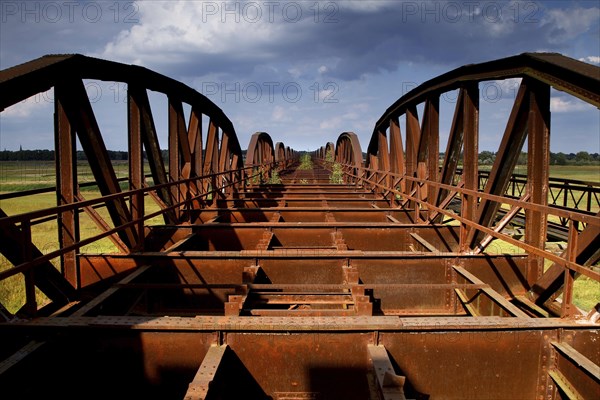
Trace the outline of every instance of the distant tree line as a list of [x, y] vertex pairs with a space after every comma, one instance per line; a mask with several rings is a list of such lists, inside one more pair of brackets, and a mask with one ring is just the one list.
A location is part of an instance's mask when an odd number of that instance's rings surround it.
[[[4, 150], [0, 152], [0, 161], [54, 161], [55, 157], [55, 150], [23, 150], [21, 149], [17, 151]], [[107, 150], [110, 160], [117, 161], [124, 161], [128, 160], [128, 152], [124, 151], [117, 151]], [[83, 151], [76, 151], [76, 159], [79, 161], [84, 161], [88, 159]], [[164, 161], [168, 160], [168, 150], [161, 150], [161, 154]], [[243, 150], [242, 153], [244, 157], [247, 150]], [[145, 151], [143, 154], [144, 159], [147, 159]]]
[[[22, 150], [14, 151], [4, 150], [0, 152], [0, 161], [53, 161], [55, 158], [55, 150]], [[117, 151], [107, 150], [110, 160], [117, 161], [124, 160], [128, 160], [128, 152], [124, 151]], [[83, 151], [76, 151], [76, 159], [79, 161], [84, 161], [88, 159]], [[162, 155], [166, 160], [168, 157], [168, 150], [162, 150]], [[145, 151], [144, 153], [144, 158], [146, 158]]]
[[[581, 151], [577, 153], [550, 153], [550, 165], [600, 165], [600, 154], [596, 153], [591, 154], [585, 151]], [[4, 150], [0, 152], [0, 161], [54, 161], [54, 150], [21, 150], [16, 151]], [[479, 153], [479, 165], [493, 165], [497, 153], [489, 151], [483, 151]], [[108, 154], [111, 160], [116, 161], [124, 161], [128, 160], [128, 152], [124, 151], [116, 151], [108, 150]], [[521, 152], [516, 165], [527, 165], [527, 152]], [[76, 155], [77, 160], [82, 161], [87, 160], [85, 153], [77, 150]], [[168, 160], [168, 150], [160, 150], [164, 161]], [[444, 153], [440, 152], [440, 161], [444, 160]], [[147, 159], [145, 151], [142, 156]], [[246, 151], [241, 152], [245, 155]]]
[[[556, 153], [550, 153], [550, 165], [600, 165], [600, 153], [595, 153], [591, 154], [585, 151], [581, 151], [577, 153], [564, 153], [560, 152]], [[491, 165], [495, 162], [496, 153], [489, 151], [481, 151], [478, 158], [479, 165]], [[527, 152], [521, 152], [517, 161], [517, 165], [527, 165]], [[440, 160], [443, 161], [444, 157], [444, 153], [440, 153]], [[462, 153], [460, 157], [462, 159]]]
[[[564, 153], [560, 152], [556, 153], [550, 153], [550, 165], [600, 165], [600, 154], [596, 153], [591, 154], [586, 151], [581, 151], [577, 153]], [[479, 155], [479, 165], [492, 165], [494, 162], [496, 154], [489, 151], [482, 151]], [[518, 165], [527, 165], [527, 152], [521, 152], [517, 162]]]

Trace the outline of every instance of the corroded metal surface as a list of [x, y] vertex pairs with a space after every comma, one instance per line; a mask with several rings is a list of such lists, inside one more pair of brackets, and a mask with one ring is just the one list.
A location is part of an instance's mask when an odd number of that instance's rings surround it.
[[[557, 199], [548, 176], [549, 88], [558, 87], [592, 104], [598, 104], [598, 69], [556, 54], [527, 54], [477, 65], [468, 65], [434, 79], [398, 100], [377, 122], [364, 159], [357, 135], [347, 131], [312, 154], [313, 168], [299, 169], [298, 153], [261, 131], [252, 136], [245, 161], [233, 125], [218, 107], [190, 88], [146, 69], [78, 56], [48, 56], [1, 72], [2, 109], [47, 88], [55, 87], [56, 187], [0, 197], [5, 199], [56, 190], [58, 206], [20, 215], [0, 214], [0, 252], [13, 266], [0, 272], [0, 280], [22, 277], [26, 298], [18, 311], [0, 307], [0, 392], [4, 398], [311, 399], [547, 399], [600, 397], [600, 329], [593, 310], [580, 310], [572, 304], [573, 281], [579, 274], [600, 281], [599, 272], [589, 266], [597, 261], [600, 220], [593, 207], [550, 207], [547, 198]], [[102, 79], [128, 83], [129, 188], [123, 191], [107, 155], [98, 123], [81, 87], [81, 79]], [[522, 76], [523, 82], [507, 124], [496, 165], [483, 179], [478, 169], [478, 81]], [[102, 198], [85, 200], [80, 193], [73, 147], [77, 137], [88, 155]], [[444, 160], [439, 169], [439, 95], [455, 88], [460, 89]], [[168, 161], [163, 159], [146, 90], [158, 90], [168, 96]], [[31, 227], [56, 219], [60, 248], [42, 252], [32, 241]], [[569, 240], [563, 255], [545, 249], [548, 218], [566, 227]], [[516, 155], [526, 136], [530, 142], [528, 176], [512, 175]], [[506, 234], [504, 227], [524, 211], [524, 240]], [[79, 215], [90, 215], [99, 229], [92, 237], [80, 238]], [[109, 237], [118, 251], [93, 255], [83, 249]], [[519, 254], [493, 253], [495, 237], [522, 249]], [[554, 187], [563, 190], [586, 190], [581, 182], [560, 182]], [[344, 183], [330, 183], [335, 162], [342, 167]], [[150, 167], [152, 184], [143, 173], [144, 150]], [[37, 287], [51, 300], [42, 307], [38, 302]], [[155, 202], [160, 211], [146, 213], [146, 202]], [[589, 205], [598, 187], [589, 184]], [[107, 208], [110, 221], [106, 221], [97, 208]], [[190, 105], [189, 120], [185, 119], [184, 104]], [[553, 265], [542, 275], [545, 259]]]

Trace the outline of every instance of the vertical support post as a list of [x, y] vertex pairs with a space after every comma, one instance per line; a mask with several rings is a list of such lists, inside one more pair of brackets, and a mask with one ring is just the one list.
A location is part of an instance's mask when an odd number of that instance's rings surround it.
[[[60, 99], [61, 86], [57, 85], [55, 89], [58, 93], [55, 99], [55, 110], [54, 114], [55, 124], [55, 140], [56, 184], [57, 205], [73, 204], [76, 200], [77, 186], [75, 132], [72, 128]], [[79, 221], [77, 209], [57, 214], [59, 247], [64, 248], [72, 245], [79, 241]], [[66, 280], [75, 288], [80, 288], [79, 272], [77, 250], [73, 250], [61, 255], [61, 271]]]
[[[550, 142], [550, 86], [538, 81], [530, 80], [528, 83], [530, 104], [528, 120], [528, 158], [527, 183], [531, 203], [547, 206], [548, 202], [549, 168]], [[547, 215], [541, 211], [526, 210], [525, 216], [526, 220], [525, 243], [543, 249], [546, 241]], [[529, 255], [527, 281], [531, 286], [540, 278], [543, 271], [544, 259], [538, 256]]]
[[[203, 151], [202, 130], [202, 114], [193, 106], [190, 114], [190, 118], [188, 126], [188, 139], [191, 155], [191, 177], [197, 177], [202, 176], [203, 158], [202, 149]], [[196, 197], [201, 191], [201, 181], [195, 180], [192, 185], [192, 189]]]
[[[415, 106], [411, 106], [406, 111], [406, 176], [412, 178], [417, 175], [418, 153], [418, 148], [421, 134], [420, 130], [417, 110]], [[412, 201], [408, 203], [408, 205], [414, 207], [416, 217], [415, 221], [416, 223], [420, 219], [419, 204]], [[408, 181], [406, 187], [406, 193], [410, 193], [413, 191], [415, 183], [412, 181]]]
[[[26, 299], [25, 308], [29, 315], [34, 315], [37, 309], [37, 303], [35, 293], [35, 280], [34, 276], [35, 272], [34, 268], [29, 268], [25, 273], [25, 289]], [[32, 247], [31, 222], [30, 220], [24, 220], [21, 224], [21, 231], [23, 238], [22, 242], [23, 246], [22, 251], [22, 257], [24, 262], [31, 261]]]
[[[573, 303], [572, 305], [573, 291], [573, 287], [575, 272], [568, 268], [565, 268], [564, 273], [563, 295], [561, 315], [563, 318], [567, 318], [574, 314]], [[569, 220], [569, 231], [567, 253], [567, 260], [571, 262], [576, 262], [577, 260], [578, 236], [577, 221]]]
[[[387, 139], [385, 131], [379, 130], [378, 133], [378, 164], [379, 170], [383, 172], [386, 176], [382, 183], [386, 188], [390, 188], [391, 182], [389, 174], [390, 170], [390, 165], [388, 145]], [[379, 189], [382, 193], [385, 192], [383, 189]], [[378, 176], [378, 182], [380, 179]]]
[[[524, 79], [519, 89], [505, 130], [492, 169], [489, 173], [484, 189], [485, 193], [503, 196], [511, 179], [511, 177], [520, 154], [527, 134], [527, 123], [529, 112], [528, 80]], [[481, 225], [489, 227], [494, 223], [497, 212], [501, 206], [500, 203], [482, 199], [478, 207], [476, 221]], [[471, 248], [475, 247], [485, 235], [481, 231], [476, 232], [472, 231], [469, 240]], [[513, 183], [513, 197], [515, 194]]]
[[[241, 171], [237, 171], [233, 173], [231, 178], [235, 183], [231, 188], [231, 198], [234, 199], [238, 197], [237, 194], [240, 190], [240, 185], [243, 185], [243, 170]], [[240, 167], [239, 162], [240, 160], [238, 154], [234, 153], [232, 157], [231, 168], [236, 170]]]
[[[424, 132], [427, 136], [428, 149], [427, 158], [427, 170], [428, 180], [434, 182], [438, 182], [439, 166], [439, 96], [434, 97], [429, 99], [429, 105], [427, 119], [428, 123]], [[435, 200], [436, 186], [430, 185], [427, 192], [427, 199], [428, 203], [434, 204]], [[429, 216], [431, 216], [433, 211], [429, 210]]]
[[[179, 121], [179, 116], [177, 104], [178, 102], [169, 97], [169, 119], [168, 134], [169, 172], [169, 177], [171, 182], [175, 182], [181, 180], [180, 150]], [[180, 203], [182, 195], [180, 184], [171, 186], [171, 194], [174, 203]], [[177, 219], [180, 220], [181, 216], [181, 207], [176, 207], [174, 211]], [[181, 103], [179, 103], [179, 108], [181, 107]]]
[[[417, 171], [417, 176], [421, 179], [425, 179], [437, 182], [438, 168], [439, 140], [439, 97], [435, 96], [426, 100], [424, 110], [423, 122], [421, 130], [421, 135], [417, 158], [418, 162]], [[423, 185], [417, 192], [418, 197], [422, 200], [426, 199], [430, 203], [434, 203], [435, 191], [435, 187], [430, 185]], [[428, 217], [432, 215], [432, 210], [428, 210]]]
[[[390, 134], [390, 168], [392, 172], [401, 176], [405, 173], [404, 164], [404, 156], [401, 133], [398, 118], [392, 118], [390, 121], [389, 136]], [[406, 193], [405, 187], [407, 182], [403, 179], [401, 182], [401, 192]]]
[[[463, 147], [464, 139], [464, 126], [463, 119], [464, 115], [463, 108], [464, 103], [465, 89], [461, 87], [458, 97], [445, 153], [445, 156], [440, 175], [440, 183], [448, 185], [454, 184], [453, 183], [460, 155], [460, 152]], [[448, 190], [442, 189], [437, 189], [435, 204], [440, 205], [444, 200], [448, 194]]]
[[[120, 193], [121, 191], [117, 178], [92, 108], [83, 83], [79, 78], [57, 83], [55, 94], [63, 106], [69, 120], [76, 131], [99, 189], [103, 196]], [[119, 227], [131, 221], [131, 217], [126, 202], [123, 198], [106, 201], [106, 206], [113, 222], [115, 227]], [[130, 248], [135, 247], [137, 237], [133, 228], [129, 227], [118, 231], [119, 237]]]
[[[37, 311], [37, 304], [35, 290], [35, 268], [30, 268], [24, 272], [25, 282], [25, 286], [26, 302], [22, 309], [26, 315], [34, 316]], [[21, 223], [22, 245], [22, 258], [24, 262], [31, 261], [32, 250], [31, 221], [29, 220], [25, 220]]]
[[372, 371], [374, 373], [377, 386], [377, 397], [386, 400], [405, 400], [404, 386], [406, 381], [406, 377], [395, 374], [393, 365], [385, 348], [383, 345], [369, 344], [367, 347]]
[[[192, 158], [188, 133], [181, 100], [169, 98], [169, 143], [170, 165], [170, 170], [176, 165], [177, 171], [170, 172], [172, 180], [185, 180], [190, 178], [192, 169]], [[172, 191], [175, 201], [179, 203], [186, 201], [186, 205], [181, 205], [175, 210], [179, 220], [181, 220], [182, 210], [189, 206], [190, 188], [189, 180], [187, 183], [178, 184], [172, 187]], [[172, 155], [176, 160], [171, 161]], [[178, 146], [174, 149], [170, 148], [173, 146]]]
[[[418, 148], [421, 134], [419, 124], [418, 115], [416, 107], [413, 106], [406, 110], [406, 174], [412, 177], [416, 176], [418, 159]], [[406, 189], [408, 191], [412, 190], [412, 184], [410, 184], [411, 187]]]
[[[463, 170], [464, 188], [473, 191], [478, 191], [478, 156], [479, 112], [479, 93], [478, 82], [466, 84], [463, 99], [463, 107], [464, 147]], [[473, 221], [477, 204], [477, 199], [475, 196], [462, 194], [461, 216], [469, 220]], [[470, 250], [468, 239], [469, 233], [473, 228], [461, 223], [460, 230], [460, 251], [463, 252]]]
[[[218, 128], [211, 119], [209, 123], [204, 161], [203, 175], [207, 175], [216, 173], [218, 169], [218, 147], [219, 143], [218, 134]], [[211, 191], [216, 191], [216, 180], [213, 174], [210, 179], [210, 183], [205, 186], [204, 190], [208, 192], [209, 186]], [[217, 206], [216, 198], [217, 193], [213, 192], [212, 196], [213, 200], [212, 205]]]
[[[143, 164], [141, 116], [140, 107], [137, 103], [135, 97], [128, 94], [128, 133], [129, 161], [129, 186], [130, 190], [142, 190], [144, 181]], [[137, 231], [138, 241], [136, 244], [136, 250], [143, 250], [144, 246], [144, 222], [142, 219], [144, 216], [144, 192], [138, 192], [131, 197], [130, 202], [131, 214], [133, 220], [139, 220], [135, 226]]]
[[[372, 190], [377, 190], [377, 186], [374, 185], [373, 181], [377, 182], [379, 175], [379, 160], [375, 155], [371, 154], [370, 153], [369, 158], [370, 158], [369, 163], [370, 168], [374, 170], [376, 172], [371, 172], [369, 186]], [[369, 176], [369, 173], [367, 173], [367, 176]]]
[[[220, 173], [224, 172], [229, 169], [230, 154], [229, 143], [229, 133], [223, 130], [221, 144], [219, 154], [219, 162], [218, 169]], [[226, 176], [227, 175], [223, 174], [218, 177], [219, 186], [222, 185]], [[230, 188], [225, 188], [226, 192], [229, 196], [230, 192]]]
[[[142, 141], [152, 176], [152, 179], [155, 185], [160, 185], [168, 183], [166, 171], [160, 148], [160, 146], [146, 90], [133, 84], [128, 84], [128, 96], [134, 98], [140, 112]], [[156, 193], [160, 200], [167, 206], [172, 205], [172, 200], [168, 188], [161, 188]], [[177, 222], [173, 210], [162, 214], [166, 224], [170, 223], [174, 224]]]

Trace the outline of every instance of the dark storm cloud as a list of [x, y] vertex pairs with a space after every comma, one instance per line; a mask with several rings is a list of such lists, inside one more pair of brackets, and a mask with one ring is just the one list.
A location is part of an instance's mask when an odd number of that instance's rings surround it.
[[372, 12], [349, 9], [340, 3], [338, 23], [332, 24], [316, 24], [310, 38], [303, 43], [298, 43], [295, 52], [306, 58], [317, 60], [329, 57], [339, 58], [340, 62], [329, 71], [332, 77], [347, 80], [357, 79], [366, 73], [376, 73], [382, 70], [393, 71], [402, 63], [410, 62], [449, 65], [457, 65], [488, 60], [528, 51], [558, 51], [566, 48], [573, 36], [574, 28], [563, 21], [566, 25], [561, 27], [559, 19], [577, 19], [584, 26], [598, 21], [598, 9], [592, 10], [587, 19], [579, 19], [585, 12], [577, 13], [549, 14], [539, 2], [478, 2], [479, 7], [475, 7], [473, 2], [395, 2]]
[[[581, 7], [571, 3], [567, 9], [548, 9], [540, 2], [529, 1], [513, 2], [382, 2], [321, 2], [317, 16], [314, 3], [286, 2], [230, 2], [226, 12], [221, 2], [193, 2], [156, 11], [159, 3], [149, 2], [140, 4], [140, 23], [114, 39], [100, 54], [106, 57], [140, 63], [174, 76], [197, 76], [216, 74], [224, 76], [261, 75], [260, 66], [270, 65], [269, 75], [282, 80], [291, 68], [300, 67], [299, 75], [313, 76], [320, 65], [326, 66], [329, 78], [344, 80], [356, 80], [367, 74], [396, 70], [400, 64], [408, 62], [453, 66], [493, 59], [528, 51], [565, 51], [573, 44], [573, 40], [598, 25], [598, 9], [586, 3]], [[298, 12], [289, 11], [269, 14], [267, 4], [277, 4], [283, 11], [290, 4], [301, 10], [302, 18], [294, 19]], [[249, 15], [246, 4], [262, 10], [261, 19]], [[212, 14], [207, 15], [207, 4], [213, 4]], [[164, 18], [155, 17], [158, 12], [166, 13]]]
[[104, 47], [107, 41], [123, 29], [128, 29], [139, 20], [136, 16], [133, 2], [119, 3], [115, 2], [33, 1], [1, 1], [0, 6], [0, 64], [3, 69], [48, 54], [80, 53], [88, 54]]
[[[317, 147], [325, 135], [333, 137], [343, 130], [354, 130], [367, 140], [373, 124], [389, 104], [417, 84], [456, 67], [531, 51], [555, 51], [591, 62], [598, 60], [600, 11], [597, 2], [485, 1], [377, 1], [285, 1], [247, 1], [36, 2], [32, 1], [0, 1], [0, 67], [4, 68], [50, 53], [80, 53], [126, 63], [138, 64], [182, 81], [206, 94], [233, 118], [240, 136], [256, 130], [265, 130], [304, 145], [311, 139]], [[26, 130], [20, 123], [44, 111], [51, 117], [52, 109], [42, 110], [31, 104], [2, 113], [0, 145], [18, 149], [17, 137]], [[287, 82], [302, 88], [302, 99], [297, 103], [289, 100], [281, 90]], [[554, 100], [554, 113], [570, 118], [574, 105], [562, 100]], [[112, 113], [111, 104], [98, 104], [98, 112]], [[126, 126], [119, 127], [106, 126], [105, 131], [122, 132]], [[62, 8], [60, 18], [51, 13], [54, 4]], [[272, 101], [269, 84], [278, 84]], [[325, 103], [331, 92], [337, 103]], [[113, 148], [122, 148], [126, 144], [114, 142]], [[256, 102], [256, 87], [263, 91]], [[241, 94], [230, 92], [241, 87]], [[582, 119], [574, 117], [573, 126]], [[64, 7], [75, 7], [72, 13]], [[52, 146], [51, 136], [46, 146]]]

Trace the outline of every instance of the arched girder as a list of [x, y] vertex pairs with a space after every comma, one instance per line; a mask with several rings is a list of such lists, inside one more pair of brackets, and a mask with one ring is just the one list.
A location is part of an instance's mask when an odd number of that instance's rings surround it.
[[247, 167], [252, 166], [275, 162], [275, 156], [276, 158], [272, 138], [265, 132], [256, 132], [251, 137], [247, 151], [245, 164]]
[[277, 142], [275, 145], [275, 151], [274, 149], [275, 155], [275, 161], [279, 163], [285, 163], [288, 159], [287, 155], [286, 148], [282, 142]]
[[325, 151], [324, 158], [326, 158], [330, 153], [333, 158], [335, 155], [335, 146], [332, 142], [328, 142], [325, 147]]
[[[470, 91], [477, 90], [476, 84], [487, 80], [517, 78], [529, 78], [575, 96], [592, 105], [600, 108], [600, 94], [594, 88], [598, 87], [597, 67], [554, 53], [525, 53], [520, 55], [478, 64], [466, 65], [427, 81], [400, 98], [386, 110], [375, 125], [367, 151], [367, 167], [384, 146], [378, 142], [386, 139], [386, 132], [391, 131], [390, 127], [395, 127], [394, 131], [399, 133], [398, 118], [403, 115], [409, 117], [411, 123], [407, 123], [407, 143], [412, 144], [406, 150], [406, 158], [402, 152], [401, 141], [393, 146], [401, 146], [395, 150], [391, 144], [394, 139], [390, 136], [390, 169], [400, 171], [399, 159], [402, 154], [402, 163], [406, 162], [406, 174], [415, 175], [419, 161], [424, 162], [428, 158], [427, 164], [428, 176], [433, 176], [437, 168], [436, 148], [438, 129], [438, 121], [437, 112], [440, 95], [446, 92], [459, 89], [462, 95], [470, 85]], [[430, 122], [423, 121], [424, 126], [420, 130], [415, 106], [421, 103], [429, 104], [426, 117]], [[452, 160], [447, 161], [442, 169], [442, 174], [449, 180], [451, 175], [446, 167], [452, 167]], [[458, 154], [461, 150], [451, 146], [445, 156]], [[462, 143], [463, 134], [454, 136]], [[460, 101], [457, 110], [463, 105]], [[455, 128], [462, 130], [462, 125]], [[461, 97], [463, 101], [469, 100]], [[451, 183], [447, 180], [443, 183]]]
[[362, 155], [362, 151], [358, 137], [354, 132], [344, 132], [337, 138], [335, 149], [335, 161], [343, 164], [352, 165], [356, 168], [361, 168], [363, 164]]
[[[432, 207], [445, 208], [456, 195], [465, 189], [471, 192], [482, 191], [484, 196], [478, 200], [476, 196], [461, 194], [461, 217], [489, 230], [495, 222], [501, 202], [485, 198], [485, 195], [504, 196], [523, 144], [527, 141], [528, 168], [525, 194], [529, 203], [544, 207], [548, 204], [550, 125], [550, 88], [563, 91], [595, 107], [600, 107], [600, 68], [554, 53], [525, 53], [520, 55], [478, 64], [466, 65], [427, 81], [400, 98], [388, 108], [375, 124], [367, 152], [366, 166], [377, 171], [389, 171], [403, 178], [402, 192], [407, 196], [406, 204], [415, 209], [415, 219], [426, 222], [437, 221], [440, 214]], [[521, 78], [521, 83], [488, 179], [484, 187], [479, 187], [478, 168], [479, 114], [479, 85], [482, 81]], [[444, 159], [440, 167], [438, 160], [439, 132], [439, 109], [440, 95], [458, 89], [458, 94]], [[525, 244], [543, 250], [547, 227], [546, 223], [547, 213], [534, 208], [526, 208]], [[463, 222], [460, 234], [460, 250], [470, 251], [486, 241], [484, 230]], [[532, 285], [541, 274], [543, 263], [542, 257], [530, 255], [527, 281]], [[399, 120], [401, 116], [405, 118], [406, 148], [402, 149]], [[462, 156], [463, 171], [457, 184], [457, 168]], [[417, 108], [424, 105], [420, 123]], [[457, 190], [447, 189], [448, 184], [458, 186]], [[415, 178], [426, 182], [415, 185]]]
[[[57, 205], [69, 205], [83, 199], [78, 189], [75, 141], [78, 137], [102, 196], [117, 195], [121, 190], [97, 121], [84, 87], [83, 80], [100, 80], [127, 84], [127, 101], [129, 156], [129, 185], [132, 190], [144, 188], [143, 155], [145, 151], [155, 185], [197, 177], [207, 173], [218, 173], [242, 167], [243, 162], [241, 149], [232, 123], [219, 107], [203, 95], [182, 83], [142, 67], [77, 55], [50, 55], [0, 71], [0, 111], [32, 96], [54, 88], [55, 114], [54, 133], [55, 137]], [[198, 194], [200, 190], [209, 188], [208, 181], [199, 185], [195, 183], [173, 185], [156, 190], [156, 200], [163, 208], [174, 206], [163, 215], [168, 223], [179, 223], [183, 215], [183, 201]], [[148, 90], [164, 94], [168, 100], [168, 143], [169, 153], [168, 172], [162, 156], [148, 95]], [[119, 227], [143, 216], [144, 204], [143, 195], [133, 199], [130, 207], [123, 197], [113, 197], [105, 203], [114, 226]], [[109, 237], [122, 252], [143, 247], [144, 236], [143, 223], [121, 229]], [[79, 240], [76, 211], [63, 212], [59, 227], [59, 240], [61, 247], [71, 246]], [[77, 288], [80, 284], [76, 272], [77, 259], [74, 252], [62, 255], [63, 275]], [[96, 212], [93, 217], [99, 227], [105, 232], [109, 226]], [[189, 122], [185, 118], [183, 103], [191, 107]], [[203, 115], [210, 120], [209, 127], [202, 128]], [[206, 132], [206, 149], [203, 153], [203, 131]], [[230, 176], [241, 178], [241, 172], [233, 172]], [[213, 189], [221, 185], [214, 183]]]
[[[170, 129], [177, 138], [170, 136], [170, 143], [179, 143], [182, 151], [191, 150], [201, 143], [195, 140], [201, 128], [201, 114], [207, 116], [215, 127], [219, 129], [219, 141], [223, 140], [220, 134], [225, 133], [228, 137], [227, 149], [241, 159], [241, 149], [232, 123], [219, 107], [199, 92], [180, 82], [140, 66], [129, 65], [73, 54], [75, 55], [48, 55], [29, 62], [0, 71], [0, 85], [3, 95], [0, 99], [0, 111], [18, 102], [57, 86], [70, 88], [74, 82], [89, 79], [127, 83], [130, 95], [135, 97], [142, 104], [133, 104], [137, 108], [141, 107], [142, 130], [154, 130], [152, 116], [147, 99], [147, 90], [163, 93], [168, 97], [170, 109]], [[189, 123], [189, 130], [182, 118], [181, 103], [190, 105], [192, 110]], [[178, 154], [172, 148], [172, 153], [182, 160], [179, 172], [186, 166], [187, 154]], [[202, 154], [193, 154], [201, 166]], [[189, 146], [190, 138], [194, 144], [194, 146]], [[183, 140], [188, 135], [188, 144]], [[218, 172], [216, 168], [212, 168], [212, 172]]]
[[596, 90], [598, 83], [597, 67], [556, 53], [523, 53], [523, 54], [478, 64], [471, 64], [463, 66], [425, 82], [401, 97], [389, 107], [376, 123], [374, 131], [387, 125], [390, 119], [402, 115], [410, 104], [418, 104], [423, 102], [429, 97], [464, 87], [464, 82], [478, 82], [499, 79], [530, 77], [547, 84], [558, 90], [568, 93], [600, 109], [600, 93]]

